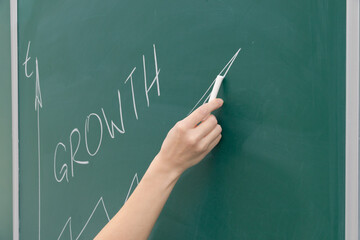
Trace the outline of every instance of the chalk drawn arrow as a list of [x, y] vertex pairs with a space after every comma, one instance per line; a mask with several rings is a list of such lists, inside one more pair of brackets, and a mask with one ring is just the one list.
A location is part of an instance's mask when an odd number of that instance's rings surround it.
[[36, 57], [36, 75], [35, 92], [35, 111], [38, 111], [40, 106], [41, 109], [42, 107], [42, 101], [40, 85], [39, 76], [38, 60]]

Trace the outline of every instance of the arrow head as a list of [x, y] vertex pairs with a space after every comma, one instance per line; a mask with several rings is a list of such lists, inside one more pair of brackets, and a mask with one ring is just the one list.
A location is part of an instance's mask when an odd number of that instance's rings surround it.
[[36, 84], [35, 89], [35, 110], [36, 112], [39, 108], [39, 105], [41, 109], [42, 107], [42, 101], [40, 85], [39, 78], [38, 60], [36, 57], [36, 81], [35, 86]]

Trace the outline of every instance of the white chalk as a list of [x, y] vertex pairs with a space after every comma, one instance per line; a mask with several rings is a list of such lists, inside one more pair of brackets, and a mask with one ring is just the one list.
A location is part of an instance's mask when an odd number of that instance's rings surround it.
[[215, 80], [215, 81], [212, 91], [210, 95], [209, 102], [217, 97], [217, 95], [219, 91], [221, 85], [224, 78], [224, 76], [218, 75]]
[[241, 50], [241, 47], [230, 60], [225, 66], [216, 78], [215, 81], [212, 91], [210, 95], [209, 100], [210, 101], [216, 98], [222, 83], [229, 70], [236, 58], [238, 54]]

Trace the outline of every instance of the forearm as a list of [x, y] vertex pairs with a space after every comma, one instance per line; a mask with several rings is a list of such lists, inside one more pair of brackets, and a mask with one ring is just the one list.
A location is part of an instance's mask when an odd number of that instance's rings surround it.
[[135, 240], [147, 239], [161, 211], [167, 200], [181, 173], [177, 172], [172, 169], [166, 169], [167, 165], [161, 164], [164, 160], [158, 155], [151, 164], [140, 182], [128, 200], [121, 209], [98, 235], [95, 239], [98, 240], [110, 240], [114, 239], [131, 240]]
[[221, 127], [217, 123], [215, 116], [209, 114], [223, 105], [223, 100], [217, 99], [201, 106], [186, 118], [176, 124], [169, 132], [163, 143], [159, 153], [152, 162], [139, 184], [128, 200], [121, 209], [101, 231], [95, 239], [98, 240], [143, 240], [147, 239], [158, 217], [172, 190], [183, 171], [195, 165], [199, 162], [217, 145], [221, 138]]

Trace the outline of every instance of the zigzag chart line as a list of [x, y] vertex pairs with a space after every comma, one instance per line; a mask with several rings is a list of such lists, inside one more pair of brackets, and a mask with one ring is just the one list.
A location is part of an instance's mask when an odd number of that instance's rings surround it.
[[[107, 210], [102, 196], [101, 196], [86, 222], [82, 229], [78, 235], [75, 239], [76, 240], [78, 240], [86, 228], [88, 224], [92, 218], [95, 212], [100, 205], [100, 202], [103, 208], [104, 212], [106, 215], [108, 221], [110, 221], [110, 218]], [[72, 225], [72, 219], [70, 216], [64, 225], [57, 239], [58, 240], [62, 237], [67, 227], [69, 228], [69, 234], [70, 240], [73, 240]], [[130, 186], [124, 203], [127, 201], [132, 191], [131, 191], [136, 180], [136, 186], [133, 187], [136, 187], [139, 183], [139, 181], [137, 173], [135, 173]]]

